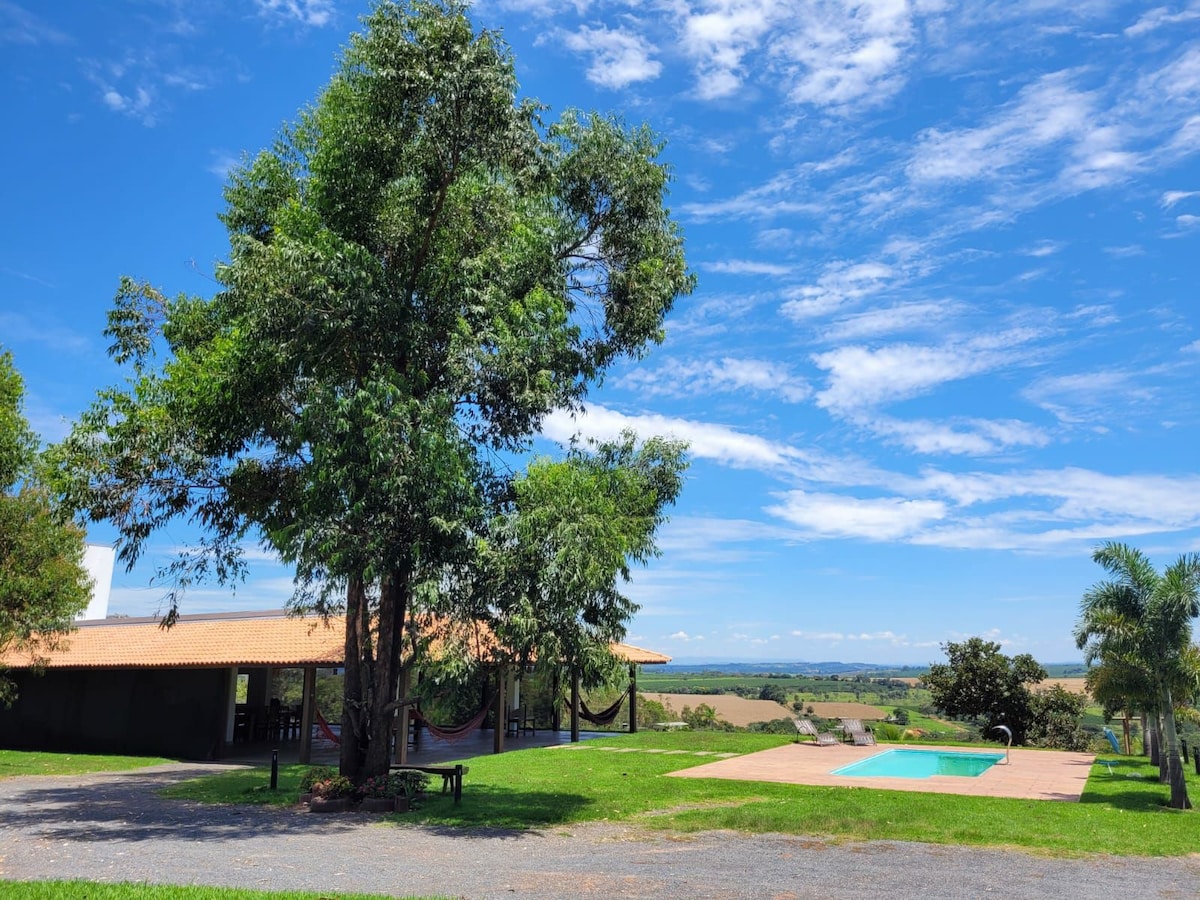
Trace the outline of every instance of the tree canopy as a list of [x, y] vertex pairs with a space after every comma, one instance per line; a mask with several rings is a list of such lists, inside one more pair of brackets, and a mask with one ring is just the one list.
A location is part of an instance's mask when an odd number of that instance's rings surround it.
[[934, 706], [949, 717], [978, 720], [986, 736], [995, 738], [994, 728], [1004, 725], [1011, 731], [1014, 743], [1025, 744], [1033, 717], [1033, 703], [1029, 685], [1038, 683], [1046, 678], [1046, 671], [1027, 653], [1010, 658], [1001, 653], [999, 644], [975, 636], [963, 642], [948, 642], [942, 646], [949, 662], [931, 665], [924, 681], [931, 693]]
[[[581, 542], [606, 554], [594, 570], [556, 569], [566, 581], [552, 586], [545, 576], [520, 594], [545, 634], [563, 634], [562, 618], [601, 626], [594, 633], [620, 633], [632, 607], [610, 587], [628, 560], [646, 559], [663, 505], [675, 500], [681, 452], [599, 447], [595, 466], [579, 455], [562, 468], [536, 462], [522, 479], [509, 469], [551, 410], [576, 408], [610, 364], [662, 340], [665, 315], [692, 286], [681, 235], [664, 204], [669, 177], [653, 133], [606, 116], [569, 111], [548, 125], [544, 108], [518, 97], [511, 55], [498, 34], [475, 31], [458, 0], [384, 0], [351, 38], [334, 79], [272, 146], [230, 173], [225, 194], [230, 257], [215, 270], [220, 289], [212, 298], [169, 297], [147, 284], [123, 279], [109, 323], [113, 357], [133, 369], [126, 385], [103, 392], [61, 450], [61, 489], [80, 509], [115, 523], [122, 535], [121, 558], [132, 565], [156, 530], [180, 517], [199, 527], [203, 535], [166, 573], [181, 588], [198, 577], [238, 578], [245, 541], [263, 540], [297, 569], [296, 607], [347, 617], [342, 771], [355, 776], [385, 768], [405, 624], [416, 606], [435, 607], [453, 589], [499, 576], [477, 573], [480, 547], [506, 547], [517, 556], [559, 561], [539, 530], [557, 514], [544, 495], [573, 491], [580, 510], [633, 503], [630, 517], [608, 517], [615, 530]], [[511, 611], [498, 623], [515, 630], [520, 617]]]
[[[36, 480], [37, 441], [22, 412], [24, 387], [10, 352], [0, 352], [0, 653], [13, 649], [28, 653], [35, 663], [43, 650], [55, 646], [71, 628], [74, 617], [86, 607], [90, 596], [90, 580], [82, 562], [85, 549], [83, 532], [52, 501], [51, 495]], [[0, 671], [0, 702], [10, 704], [15, 698], [15, 684]]]
[[1183, 554], [1160, 574], [1144, 553], [1119, 542], [1109, 542], [1096, 549], [1092, 558], [1110, 576], [1092, 586], [1083, 596], [1075, 635], [1077, 644], [1085, 653], [1085, 661], [1102, 667], [1102, 673], [1094, 679], [1104, 687], [1104, 699], [1112, 703], [1121, 695], [1128, 704], [1146, 707], [1156, 719], [1165, 755], [1165, 776], [1170, 786], [1172, 808], [1190, 808], [1175, 725], [1175, 694], [1190, 683], [1194, 688], [1196, 655], [1192, 647], [1192, 621], [1200, 612], [1200, 555]]

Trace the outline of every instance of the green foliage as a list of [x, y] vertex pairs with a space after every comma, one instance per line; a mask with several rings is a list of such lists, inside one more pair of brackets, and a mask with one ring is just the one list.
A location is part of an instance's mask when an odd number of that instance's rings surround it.
[[[518, 654], [560, 646], [589, 670], [604, 638], [619, 633], [634, 607], [611, 582], [653, 554], [652, 531], [677, 492], [681, 449], [664, 441], [616, 442], [558, 463], [538, 462], [515, 482], [507, 468], [552, 410], [576, 408], [609, 364], [661, 341], [663, 320], [677, 297], [692, 290], [681, 237], [664, 204], [669, 177], [654, 134], [613, 119], [570, 112], [547, 126], [537, 104], [519, 99], [512, 57], [499, 35], [474, 30], [459, 0], [381, 0], [346, 47], [339, 70], [314, 104], [282, 132], [274, 145], [230, 174], [225, 194], [230, 257], [216, 269], [219, 291], [213, 298], [167, 297], [148, 285], [123, 279], [108, 326], [113, 358], [134, 368], [127, 386], [104, 391], [58, 452], [58, 489], [72, 505], [119, 528], [122, 561], [135, 562], [154, 533], [182, 518], [205, 535], [160, 574], [173, 585], [167, 622], [175, 616], [182, 591], [199, 579], [236, 580], [244, 571], [243, 545], [259, 538], [297, 569], [295, 608], [347, 618], [341, 769], [358, 777], [384, 770], [403, 653], [420, 653], [411, 622], [494, 620]], [[532, 558], [555, 567], [515, 594], [481, 596], [481, 585], [511, 584]], [[560, 489], [588, 513], [571, 530]], [[495, 555], [520, 556], [497, 577]]]
[[316, 783], [327, 780], [338, 774], [336, 768], [325, 765], [309, 767], [300, 777], [298, 787], [300, 793], [310, 793]]
[[1191, 645], [1192, 621], [1200, 612], [1200, 555], [1184, 554], [1160, 575], [1144, 553], [1121, 543], [1109, 542], [1096, 549], [1092, 559], [1110, 575], [1084, 593], [1075, 634], [1077, 646], [1085, 651], [1085, 663], [1097, 664], [1101, 672], [1088, 680], [1109, 712], [1121, 706], [1144, 709], [1154, 714], [1156, 727], [1149, 730], [1151, 739], [1161, 731], [1165, 780], [1171, 785], [1171, 806], [1182, 810], [1191, 806], [1182, 769], [1175, 720], [1175, 698], [1193, 694], [1200, 677], [1200, 653]]
[[924, 681], [931, 693], [934, 706], [952, 719], [976, 719], [986, 737], [993, 738], [996, 726], [1004, 726], [1011, 730], [1014, 743], [1025, 744], [1032, 719], [1032, 694], [1028, 686], [1044, 680], [1046, 671], [1027, 653], [1010, 658], [1000, 653], [1000, 645], [974, 636], [965, 642], [944, 644], [943, 649], [949, 659], [949, 663], [931, 665]]
[[784, 688], [777, 684], [772, 684], [768, 683], [763, 685], [760, 689], [758, 695], [758, 699], [778, 702], [784, 704], [787, 702], [787, 694]]
[[327, 799], [339, 799], [353, 796], [356, 789], [352, 781], [346, 776], [337, 774], [313, 781], [311, 787], [311, 792], [314, 798]]
[[893, 710], [892, 719], [894, 723], [901, 726], [905, 726], [909, 724], [910, 714], [908, 710], [902, 707], [898, 707]]
[[1068, 691], [1060, 685], [1056, 684], [1047, 689], [1033, 695], [1031, 704], [1032, 718], [1028, 736], [1030, 743], [1035, 746], [1072, 751], [1087, 751], [1092, 739], [1081, 727], [1086, 701], [1082, 695]]
[[[83, 564], [85, 545], [84, 532], [73, 524], [38, 480], [37, 440], [22, 414], [24, 387], [9, 352], [0, 353], [0, 653], [14, 650], [27, 655], [36, 667], [45, 651], [53, 649], [72, 628], [74, 617], [87, 607], [90, 595], [90, 580]], [[15, 685], [0, 669], [0, 703], [10, 706], [16, 697]]]

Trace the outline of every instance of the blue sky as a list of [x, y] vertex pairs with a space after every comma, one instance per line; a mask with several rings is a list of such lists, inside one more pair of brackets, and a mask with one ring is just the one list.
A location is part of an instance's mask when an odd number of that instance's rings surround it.
[[[1099, 540], [1124, 539], [1163, 562], [1200, 547], [1197, 265], [1200, 231], [1200, 4], [1049, 0], [955, 3], [938, 0], [670, 0], [635, 2], [492, 0], [474, 7], [476, 25], [501, 29], [515, 53], [522, 92], [552, 106], [613, 111], [660, 132], [675, 178], [669, 203], [683, 226], [699, 289], [672, 312], [666, 343], [641, 362], [616, 367], [581, 417], [551, 416], [544, 437], [613, 434], [625, 426], [689, 439], [694, 457], [684, 494], [661, 538], [662, 557], [637, 574], [629, 592], [643, 604], [629, 639], [680, 658], [844, 660], [925, 664], [942, 658], [938, 644], [979, 634], [1048, 662], [1078, 659], [1070, 637], [1081, 593], [1101, 575], [1088, 556]], [[228, 247], [217, 217], [225, 172], [244, 152], [255, 153], [322, 88], [366, 4], [349, 0], [0, 0], [0, 95], [9, 138], [1, 145], [0, 338], [27, 380], [27, 415], [46, 440], [60, 437], [97, 389], [118, 379], [100, 331], [120, 274], [147, 279], [169, 292], [212, 294], [212, 271]], [[211, 586], [190, 592], [184, 611], [279, 607], [290, 592], [290, 576], [263, 555], [236, 594]], [[162, 598], [149, 565], [115, 576], [111, 610], [152, 615]], [[189, 537], [181, 528], [161, 535], [160, 558]]]

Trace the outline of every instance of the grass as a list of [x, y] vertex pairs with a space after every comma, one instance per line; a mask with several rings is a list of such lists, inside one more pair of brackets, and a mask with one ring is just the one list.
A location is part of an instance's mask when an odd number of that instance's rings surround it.
[[17, 882], [1, 882], [6, 900], [379, 900], [384, 895], [334, 892], [264, 891], [244, 889], [197, 886], [175, 886], [121, 883], [108, 884], [83, 881], [21, 881]]
[[[396, 821], [458, 827], [561, 828], [592, 821], [626, 822], [683, 832], [723, 829], [754, 833], [774, 832], [849, 840], [906, 840], [978, 846], [1015, 847], [1057, 855], [1113, 854], [1139, 856], [1173, 856], [1193, 853], [1200, 844], [1200, 813], [1167, 810], [1168, 789], [1157, 782], [1157, 769], [1132, 758], [1110, 757], [1112, 772], [1098, 760], [1080, 803], [1002, 799], [705, 779], [663, 778], [668, 773], [708, 762], [713, 758], [680, 753], [615, 752], [601, 748], [749, 753], [786, 743], [789, 738], [763, 734], [687, 732], [682, 733], [643, 733], [583, 742], [577, 749], [539, 749], [470, 758], [462, 805], [455, 807], [449, 797], [433, 793], [420, 809]], [[280, 795], [263, 800], [267, 769], [217, 775], [179, 785], [166, 791], [172, 796], [207, 802], [293, 802], [301, 766], [281, 769]], [[1188, 772], [1189, 793], [1200, 804], [1200, 777]]]
[[0, 778], [33, 775], [70, 775], [96, 772], [123, 771], [173, 762], [165, 758], [35, 752], [0, 750]]

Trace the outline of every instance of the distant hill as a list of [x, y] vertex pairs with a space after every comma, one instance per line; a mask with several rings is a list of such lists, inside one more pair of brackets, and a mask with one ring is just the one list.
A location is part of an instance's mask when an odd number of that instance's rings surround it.
[[[879, 678], [907, 678], [918, 677], [928, 672], [928, 666], [902, 665], [885, 665], [834, 661], [818, 662], [794, 661], [717, 661], [690, 659], [682, 659], [667, 665], [655, 667], [656, 672], [664, 674], [694, 674], [708, 672], [747, 675], [766, 675], [770, 674], [820, 676], [839, 675], [861, 675]], [[1081, 662], [1042, 663], [1050, 678], [1084, 677], [1088, 669]]]

